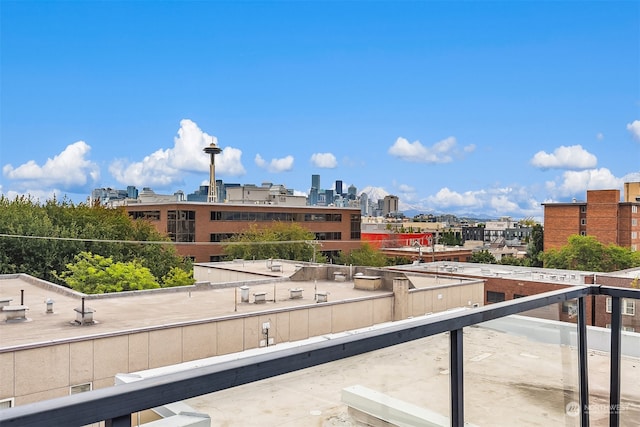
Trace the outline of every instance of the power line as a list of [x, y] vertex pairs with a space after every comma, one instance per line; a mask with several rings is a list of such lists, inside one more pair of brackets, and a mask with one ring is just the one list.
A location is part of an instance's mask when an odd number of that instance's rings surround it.
[[321, 245], [322, 243], [316, 240], [300, 240], [278, 241], [249, 241], [205, 242], [185, 242], [163, 241], [150, 241], [128, 240], [101, 239], [64, 237], [44, 236], [23, 235], [3, 234], [0, 233], [0, 237], [13, 238], [19, 238], [43, 240], [51, 240], [100, 243], [144, 244], [177, 245], [175, 244], [192, 245], [239, 245], [272, 244], [303, 243], [311, 245]]

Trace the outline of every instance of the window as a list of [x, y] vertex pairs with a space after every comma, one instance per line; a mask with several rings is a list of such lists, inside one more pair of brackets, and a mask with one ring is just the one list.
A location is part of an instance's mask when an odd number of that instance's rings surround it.
[[528, 295], [518, 294], [514, 294], [513, 298], [516, 299], [525, 297]]
[[586, 236], [586, 234], [587, 236], [586, 231], [581, 231], [580, 234], [582, 236]]
[[574, 300], [570, 300], [572, 301], [566, 301], [562, 303], [562, 312], [565, 313], [571, 318], [576, 316], [578, 311], [578, 306], [576, 301]]
[[586, 218], [582, 218], [581, 220], [581, 224], [582, 226], [586, 225]]
[[[623, 315], [628, 315], [632, 316], [635, 315], [635, 300], [623, 298], [621, 304], [621, 310]], [[606, 312], [611, 314], [612, 310], [612, 298], [607, 296], [606, 303]]]
[[361, 237], [361, 215], [359, 214], [352, 214], [350, 220], [350, 235], [351, 239], [360, 239]]
[[632, 208], [632, 213], [638, 213], [638, 207], [637, 205], [633, 205]]
[[580, 209], [581, 214], [582, 213], [586, 213], [586, 206], [582, 205]]
[[634, 239], [638, 238], [637, 237], [637, 232], [633, 231], [631, 234], [631, 238]]
[[505, 294], [502, 292], [487, 291], [487, 302], [490, 303], [495, 303], [505, 301]]
[[175, 210], [169, 210], [168, 212], [167, 231], [172, 241], [177, 242], [195, 242], [195, 211]]
[[129, 215], [134, 219], [155, 220], [160, 220], [160, 212], [159, 210], [155, 210], [153, 211], [133, 211], [129, 212]]
[[339, 232], [316, 232], [315, 235], [316, 240], [341, 240], [341, 233]]
[[227, 240], [231, 238], [236, 234], [234, 233], [211, 233], [210, 236], [210, 242], [222, 242]]
[[0, 410], [14, 407], [14, 400], [13, 398], [10, 398], [6, 399], [0, 399]]
[[71, 395], [89, 391], [93, 390], [92, 389], [92, 383], [90, 382], [88, 383], [87, 383], [76, 385], [70, 387], [70, 393]]
[[635, 332], [635, 329], [632, 327], [626, 326], [622, 326], [622, 330], [628, 332]]
[[632, 220], [632, 226], [637, 226], [637, 220], [638, 219], [634, 218]]

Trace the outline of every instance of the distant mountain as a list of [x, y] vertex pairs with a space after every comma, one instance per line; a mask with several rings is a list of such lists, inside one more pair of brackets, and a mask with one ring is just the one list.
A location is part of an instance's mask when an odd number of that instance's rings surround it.
[[[400, 197], [399, 204], [399, 209], [406, 217], [411, 218], [420, 214], [427, 214], [440, 215], [453, 214], [459, 218], [464, 218], [482, 221], [490, 220], [495, 218], [482, 214], [475, 213], [451, 212], [446, 213], [444, 212], [436, 212], [431, 208], [427, 208], [423, 206], [405, 203], [404, 203]], [[366, 193], [369, 200], [375, 201], [384, 199], [384, 197], [391, 194], [379, 187], [367, 186], [359, 193], [361, 194]]]
[[[384, 199], [384, 197], [391, 194], [379, 187], [367, 186], [359, 193], [361, 194], [366, 193], [369, 200], [375, 201]], [[420, 206], [408, 204], [403, 202], [401, 198], [399, 200], [399, 210], [405, 214], [405, 216], [412, 216], [416, 215], [420, 213], [429, 213], [429, 211]], [[415, 212], [410, 215], [406, 212]]]
[[379, 187], [367, 186], [359, 193], [361, 194], [366, 193], [369, 200], [371, 200], [375, 201], [384, 199], [385, 195], [386, 196], [391, 194], [389, 193], [382, 188]]

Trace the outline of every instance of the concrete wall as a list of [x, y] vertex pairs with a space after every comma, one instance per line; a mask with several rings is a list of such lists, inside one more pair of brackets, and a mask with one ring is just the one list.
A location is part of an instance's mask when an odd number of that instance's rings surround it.
[[[90, 383], [94, 389], [113, 386], [115, 374], [133, 372], [175, 364], [285, 342], [301, 340], [316, 336], [367, 327], [394, 320], [394, 312], [405, 318], [483, 302], [483, 282], [479, 282], [447, 284], [421, 289], [408, 289], [399, 301], [392, 292], [348, 300], [314, 303], [293, 308], [282, 308], [255, 313], [241, 314], [169, 325], [140, 328], [130, 331], [92, 335], [89, 329], [80, 333], [86, 335], [68, 339], [54, 340], [46, 343], [12, 347], [0, 350], [0, 399], [14, 398], [17, 405], [68, 395], [71, 386]], [[362, 273], [372, 274], [381, 273], [383, 281], [405, 277], [399, 273], [366, 268]], [[331, 274], [339, 269], [308, 267], [307, 274]], [[263, 332], [264, 324], [268, 324], [268, 335]]]
[[418, 316], [431, 313], [443, 311], [453, 308], [462, 307], [472, 307], [475, 303], [482, 307], [484, 304], [484, 287], [482, 282], [475, 282], [465, 284], [441, 286], [437, 287], [415, 289], [409, 290], [409, 312], [410, 316]]
[[208, 267], [201, 265], [194, 265], [194, 279], [198, 282], [223, 283], [232, 282], [250, 281], [263, 279], [267, 276], [270, 276], [265, 265], [265, 274], [260, 274], [240, 271], [231, 269], [227, 270], [219, 266], [213, 267]]
[[41, 346], [6, 349], [0, 353], [0, 399], [14, 398], [17, 405], [68, 395], [72, 386], [91, 382], [94, 389], [113, 386], [115, 374], [132, 372], [195, 360], [218, 355], [242, 351], [266, 345], [267, 337], [263, 332], [264, 323], [269, 323], [269, 343], [278, 343], [305, 339], [315, 336], [366, 327], [379, 323], [392, 321], [394, 296], [390, 293], [372, 297], [302, 306], [294, 309], [281, 309], [252, 314], [231, 316], [203, 321], [117, 333], [56, 341]]

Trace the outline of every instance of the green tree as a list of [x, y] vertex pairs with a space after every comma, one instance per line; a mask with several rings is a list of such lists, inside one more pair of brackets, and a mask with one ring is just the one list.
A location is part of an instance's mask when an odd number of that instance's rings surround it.
[[459, 233], [456, 233], [452, 231], [446, 231], [441, 234], [440, 239], [440, 243], [449, 246], [458, 246], [462, 245], [462, 239]]
[[572, 235], [568, 239], [568, 244], [559, 249], [552, 249], [539, 255], [546, 268], [551, 268], [592, 271], [601, 272], [608, 272], [631, 268], [640, 266], [640, 252], [634, 252], [629, 249], [614, 245], [610, 245], [606, 246], [598, 241], [595, 237], [591, 236]]
[[226, 245], [224, 249], [225, 255], [228, 259], [267, 259], [272, 258], [292, 260], [324, 262], [326, 258], [319, 250], [320, 242], [315, 241], [315, 235], [297, 223], [274, 222], [268, 227], [259, 227], [254, 223], [247, 230], [234, 236], [226, 241]]
[[337, 256], [335, 260], [337, 264], [350, 265], [365, 266], [380, 267], [389, 265], [389, 261], [386, 256], [367, 243], [363, 243], [360, 248], [353, 250], [346, 254], [342, 252]]
[[195, 282], [192, 271], [186, 272], [178, 267], [174, 267], [164, 276], [162, 278], [162, 287], [166, 287], [185, 286], [191, 285]]
[[74, 262], [67, 264], [67, 270], [61, 273], [58, 277], [74, 290], [87, 294], [107, 293], [136, 290], [151, 289], [160, 287], [150, 270], [144, 267], [136, 260], [129, 262], [114, 262], [111, 257], [105, 257], [87, 252], [82, 252], [75, 257]]
[[496, 258], [488, 251], [486, 250], [481, 250], [473, 253], [469, 261], [473, 263], [496, 264], [497, 262]]
[[542, 267], [543, 263], [539, 256], [543, 253], [544, 243], [544, 238], [543, 227], [539, 224], [534, 224], [532, 228], [530, 239], [527, 250], [527, 255], [530, 261], [530, 267]]
[[98, 205], [74, 204], [67, 200], [51, 199], [42, 204], [31, 198], [23, 196], [10, 199], [0, 195], [0, 234], [5, 235], [0, 237], [0, 273], [24, 273], [43, 279], [63, 284], [56, 272], [65, 271], [66, 265], [74, 261], [74, 257], [83, 251], [111, 258], [116, 262], [131, 262], [135, 260], [152, 272], [155, 277], [163, 277], [173, 268], [180, 268], [187, 272], [192, 268], [190, 261], [178, 256], [167, 236], [158, 233], [153, 225], [143, 220], [133, 221], [123, 209], [111, 209]]

